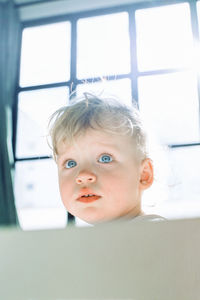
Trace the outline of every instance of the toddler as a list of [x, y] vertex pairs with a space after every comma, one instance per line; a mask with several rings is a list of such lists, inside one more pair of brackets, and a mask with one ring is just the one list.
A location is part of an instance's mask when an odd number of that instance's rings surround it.
[[84, 93], [84, 98], [71, 101], [69, 105], [61, 108], [53, 114], [51, 118], [50, 135], [52, 143], [53, 155], [58, 169], [59, 186], [62, 202], [69, 213], [91, 224], [115, 220], [136, 219], [161, 220], [161, 217], [154, 215], [147, 215], [142, 211], [141, 204], [143, 191], [149, 188], [153, 182], [153, 165], [151, 160], [148, 156], [146, 135], [142, 125], [138, 110], [134, 107], [129, 107], [112, 98], [100, 98], [88, 93]]

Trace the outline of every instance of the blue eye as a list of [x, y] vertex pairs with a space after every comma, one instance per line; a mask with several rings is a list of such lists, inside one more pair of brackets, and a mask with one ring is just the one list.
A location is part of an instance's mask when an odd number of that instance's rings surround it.
[[73, 160], [69, 160], [65, 163], [65, 167], [68, 168], [72, 168], [76, 166], [78, 164]]
[[102, 154], [104, 155], [101, 155], [98, 161], [102, 163], [109, 163], [113, 161], [112, 157], [111, 156], [107, 154]]

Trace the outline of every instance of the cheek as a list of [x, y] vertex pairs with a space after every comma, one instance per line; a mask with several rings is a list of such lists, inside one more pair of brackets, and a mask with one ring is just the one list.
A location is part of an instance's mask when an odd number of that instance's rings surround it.
[[70, 199], [72, 197], [73, 191], [73, 183], [71, 178], [70, 180], [70, 177], [59, 176], [58, 178], [59, 182], [59, 187], [60, 193], [63, 203], [66, 203], [68, 199]]
[[137, 189], [138, 185], [138, 174], [135, 172], [121, 168], [120, 170], [115, 170], [114, 172], [110, 173], [109, 172], [105, 173], [102, 177], [102, 181], [101, 181], [103, 189], [110, 193], [111, 194], [119, 195], [120, 196], [129, 193], [129, 194], [133, 194]]
[[127, 173], [123, 172], [120, 171], [122, 170], [114, 170], [111, 172], [105, 172], [101, 178], [102, 178], [101, 183], [103, 189], [112, 194], [117, 194], [122, 192], [122, 190], [126, 189], [128, 184], [128, 177]]

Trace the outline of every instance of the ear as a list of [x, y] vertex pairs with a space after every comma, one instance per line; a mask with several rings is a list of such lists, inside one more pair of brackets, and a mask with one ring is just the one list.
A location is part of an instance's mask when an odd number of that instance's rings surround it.
[[139, 185], [141, 190], [144, 190], [148, 188], [152, 185], [154, 177], [153, 166], [152, 160], [148, 158], [144, 160], [143, 160], [141, 164], [140, 179]]

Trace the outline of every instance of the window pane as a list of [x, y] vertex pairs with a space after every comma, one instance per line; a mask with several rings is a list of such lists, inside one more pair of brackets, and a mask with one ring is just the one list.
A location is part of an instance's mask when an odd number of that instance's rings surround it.
[[71, 41], [70, 22], [62, 22], [62, 23], [33, 27], [28, 28], [24, 29], [22, 37], [21, 67], [20, 74], [20, 84], [22, 87], [27, 86], [38, 85], [57, 82], [67, 81], [70, 77], [70, 39]]
[[199, 217], [200, 217], [200, 179], [199, 175], [200, 163], [199, 157], [200, 151], [200, 146], [193, 146], [195, 147], [175, 148], [171, 149], [168, 153], [169, 163], [168, 186], [168, 200], [160, 205], [159, 209], [160, 213], [164, 215], [169, 218]]
[[200, 192], [200, 181], [199, 174], [200, 162], [199, 158], [200, 150], [200, 146], [187, 147], [164, 149], [159, 146], [151, 153], [151, 157], [153, 160], [155, 175], [155, 179], [152, 187], [144, 192], [142, 203], [144, 211], [147, 213], [157, 213], [169, 219], [183, 218], [200, 217], [200, 200], [199, 196]]
[[64, 227], [66, 224], [66, 211], [63, 206], [60, 198], [58, 185], [57, 170], [55, 162], [51, 159], [46, 160], [34, 161], [16, 162], [15, 181], [15, 193], [16, 205], [18, 213], [20, 223], [23, 229], [28, 229], [52, 227]]
[[104, 81], [92, 83], [88, 83], [82, 84], [77, 86], [77, 95], [80, 96], [84, 93], [82, 92], [88, 92], [93, 93], [97, 96], [105, 96], [118, 98], [124, 102], [122, 103], [128, 104], [126, 105], [131, 105], [132, 101], [131, 88], [131, 83], [130, 79], [120, 79], [122, 80], [108, 81]]
[[59, 192], [58, 185], [57, 170], [56, 163], [51, 159], [44, 159], [42, 160], [28, 161], [20, 162], [16, 162], [15, 179], [15, 188], [16, 206], [19, 208], [50, 208], [48, 207], [58, 208], [62, 207]]
[[115, 74], [122, 74], [130, 72], [130, 47], [129, 34], [128, 13], [118, 13], [109, 15], [94, 17], [79, 20], [77, 33], [78, 33], [77, 41], [78, 45], [77, 70], [77, 74], [78, 78], [91, 78], [99, 76]]
[[195, 147], [175, 148], [171, 149], [169, 153], [169, 157], [171, 170], [171, 175], [169, 183], [171, 189], [170, 196], [170, 201], [177, 201], [181, 202], [183, 201], [192, 203], [196, 202], [200, 205], [200, 197], [199, 199], [200, 191], [200, 176], [199, 178], [200, 162], [199, 158], [200, 152], [200, 146], [193, 146]]
[[136, 21], [137, 43], [138, 66], [140, 71], [144, 71], [165, 68], [172, 68], [190, 66], [192, 62], [193, 52], [193, 45], [190, 17], [189, 3], [180, 4], [139, 10], [136, 11]]
[[178, 73], [140, 77], [138, 81], [139, 97], [139, 106], [145, 120], [151, 128], [158, 136], [160, 142], [165, 144], [188, 143], [199, 141], [199, 118], [198, 113], [199, 111], [196, 76], [191, 72], [186, 72]]
[[17, 142], [16, 157], [30, 157], [35, 156], [50, 155], [51, 151], [47, 143], [46, 134], [47, 136], [47, 129], [49, 118], [53, 112], [62, 106], [66, 105], [68, 100], [68, 87], [64, 87], [60, 88], [56, 88], [37, 90], [33, 91], [23, 92], [19, 94], [18, 111], [17, 138]]

